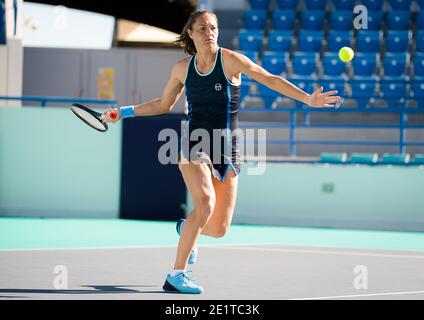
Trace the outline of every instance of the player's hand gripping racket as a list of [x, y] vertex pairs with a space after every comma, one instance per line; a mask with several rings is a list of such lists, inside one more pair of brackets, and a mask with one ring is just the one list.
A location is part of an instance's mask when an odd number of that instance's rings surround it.
[[[95, 111], [87, 107], [80, 104], [72, 104], [71, 111], [80, 119], [85, 123], [91, 127], [97, 130], [103, 132], [107, 132], [108, 128], [107, 124], [102, 114]], [[118, 116], [118, 111], [110, 111], [109, 114], [110, 119], [115, 120]]]

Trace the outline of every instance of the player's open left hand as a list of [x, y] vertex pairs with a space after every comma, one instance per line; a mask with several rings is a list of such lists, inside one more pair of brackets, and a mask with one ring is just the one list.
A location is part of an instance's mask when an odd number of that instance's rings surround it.
[[311, 107], [319, 108], [323, 107], [330, 108], [334, 108], [336, 103], [340, 102], [341, 99], [340, 96], [335, 96], [336, 93], [337, 95], [337, 91], [330, 91], [322, 93], [324, 87], [320, 87], [312, 93], [309, 97], [308, 105]]

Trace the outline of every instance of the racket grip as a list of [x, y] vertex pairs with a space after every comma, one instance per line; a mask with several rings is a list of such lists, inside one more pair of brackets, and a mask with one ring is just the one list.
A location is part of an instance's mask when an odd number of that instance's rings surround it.
[[110, 111], [109, 114], [110, 119], [115, 120], [116, 120], [118, 116], [118, 112], [116, 111]]

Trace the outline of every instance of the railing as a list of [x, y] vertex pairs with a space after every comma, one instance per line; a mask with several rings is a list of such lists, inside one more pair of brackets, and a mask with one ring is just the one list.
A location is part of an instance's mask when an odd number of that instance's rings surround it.
[[115, 106], [117, 105], [117, 101], [115, 100], [98, 99], [86, 98], [59, 97], [54, 97], [34, 96], [0, 96], [0, 100], [9, 100], [7, 101], [13, 100], [27, 102], [39, 102], [41, 107], [46, 107], [48, 103], [66, 103], [73, 104], [71, 103], [90, 104], [95, 104]]
[[[341, 108], [331, 109], [315, 109], [313, 108], [303, 109], [282, 108], [269, 111], [262, 109], [241, 109], [243, 113], [283, 112], [289, 114], [289, 124], [269, 124], [267, 128], [280, 128], [289, 129], [289, 140], [276, 139], [268, 140], [265, 143], [272, 144], [285, 144], [289, 146], [289, 156], [296, 156], [296, 149], [297, 145], [344, 145], [389, 146], [398, 146], [400, 154], [406, 154], [406, 147], [411, 146], [420, 146], [424, 147], [424, 142], [419, 141], [407, 142], [405, 132], [408, 129], [420, 129], [424, 130], [424, 125], [416, 125], [408, 124], [408, 115], [413, 114], [420, 114], [424, 115], [424, 110], [398, 109], [389, 109], [385, 110], [377, 109], [345, 109]], [[345, 128], [378, 129], [395, 129], [399, 130], [399, 141], [374, 141], [368, 140], [364, 141], [344, 140], [296, 140], [296, 130], [300, 128]], [[327, 124], [310, 124], [310, 113], [367, 113], [390, 114], [399, 114], [399, 124], [339, 124], [335, 123]], [[305, 114], [304, 123], [297, 123], [297, 116], [300, 112]], [[251, 125], [243, 125], [242, 128], [257, 128], [257, 126]]]

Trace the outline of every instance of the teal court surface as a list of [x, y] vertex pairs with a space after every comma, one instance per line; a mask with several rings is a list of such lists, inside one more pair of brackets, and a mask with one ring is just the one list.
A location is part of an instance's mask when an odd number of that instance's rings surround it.
[[230, 300], [235, 299], [273, 300], [292, 299], [424, 299], [424, 233], [375, 231], [237, 225], [233, 225], [225, 237], [217, 239], [202, 236], [199, 242], [199, 260], [191, 269], [193, 276], [205, 290], [202, 295], [179, 295], [163, 292], [162, 287], [166, 273], [172, 269], [178, 240], [174, 222], [137, 221], [113, 219], [58, 219], [0, 218], [0, 300], [29, 299], [139, 299], [143, 300], [192, 299]]

